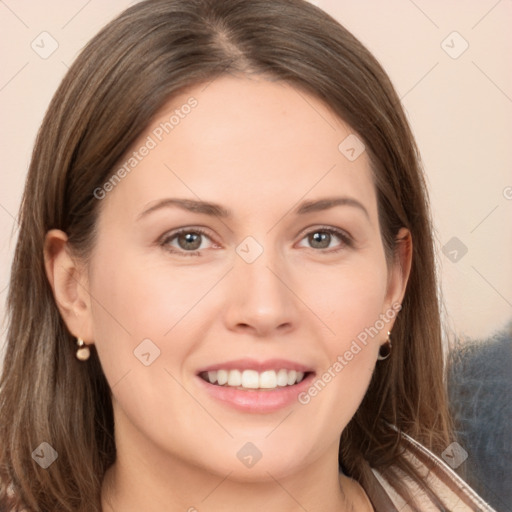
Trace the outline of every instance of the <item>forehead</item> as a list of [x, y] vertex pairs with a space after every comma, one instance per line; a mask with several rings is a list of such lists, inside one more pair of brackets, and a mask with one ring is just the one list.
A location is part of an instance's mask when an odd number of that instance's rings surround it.
[[125, 176], [109, 194], [109, 201], [114, 206], [119, 203], [140, 209], [152, 201], [171, 196], [199, 198], [225, 204], [242, 215], [249, 214], [278, 202], [291, 207], [300, 200], [334, 194], [355, 196], [376, 214], [375, 195], [368, 158], [364, 151], [354, 160], [354, 151], [347, 152], [347, 145], [358, 154], [361, 149], [350, 127], [322, 102], [313, 96], [287, 83], [267, 81], [261, 78], [238, 78], [225, 75], [210, 82], [197, 85], [174, 97], [161, 109], [118, 167], [125, 166]]

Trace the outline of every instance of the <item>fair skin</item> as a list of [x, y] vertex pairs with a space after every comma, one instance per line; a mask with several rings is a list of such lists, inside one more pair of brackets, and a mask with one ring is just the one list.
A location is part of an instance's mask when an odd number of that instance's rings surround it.
[[[60, 312], [71, 333], [95, 345], [113, 396], [117, 458], [104, 479], [102, 502], [103, 511], [216, 511], [324, 511], [372, 510], [366, 494], [355, 481], [337, 472], [340, 434], [355, 413], [369, 385], [379, 350], [395, 320], [389, 321], [308, 404], [293, 402], [270, 412], [240, 410], [211, 396], [197, 373], [201, 367], [247, 357], [262, 361], [277, 357], [308, 366], [318, 379], [350, 346], [360, 333], [402, 301], [410, 268], [411, 250], [410, 238], [398, 245], [396, 262], [387, 268], [378, 220], [376, 195], [366, 152], [350, 162], [337, 147], [352, 131], [318, 99], [281, 82], [223, 76], [208, 85], [199, 85], [172, 99], [131, 149], [136, 151], [169, 115], [192, 96], [199, 102], [102, 200], [97, 239], [87, 266], [71, 257], [64, 232], [52, 229], [47, 235], [46, 268]], [[215, 202], [233, 213], [224, 218], [167, 206], [139, 215], [165, 197]], [[349, 197], [359, 202], [296, 215], [299, 203], [335, 196]], [[147, 367], [133, 353], [145, 338], [160, 349], [160, 355]], [[250, 235], [264, 250], [251, 264], [235, 250]], [[262, 453], [259, 461], [249, 468], [236, 454], [249, 441]], [[325, 232], [329, 227], [341, 229], [353, 242]], [[179, 228], [187, 228], [191, 236], [171, 236]], [[246, 390], [241, 393], [272, 393], [276, 390]], [[199, 226], [206, 234], [193, 236]]]

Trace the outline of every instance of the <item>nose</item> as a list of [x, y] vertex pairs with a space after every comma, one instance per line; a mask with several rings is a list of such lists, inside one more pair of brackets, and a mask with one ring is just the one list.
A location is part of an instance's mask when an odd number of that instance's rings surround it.
[[223, 309], [224, 319], [228, 329], [248, 333], [258, 337], [270, 337], [284, 334], [296, 328], [299, 316], [297, 295], [294, 293], [292, 280], [284, 262], [275, 252], [265, 249], [255, 261], [249, 263], [241, 257], [236, 256], [234, 266], [228, 277], [227, 303]]

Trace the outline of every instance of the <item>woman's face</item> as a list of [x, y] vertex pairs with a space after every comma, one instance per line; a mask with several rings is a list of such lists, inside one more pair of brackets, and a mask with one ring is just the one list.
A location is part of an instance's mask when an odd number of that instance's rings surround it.
[[[379, 228], [376, 197], [366, 152], [349, 128], [317, 99], [284, 83], [223, 76], [172, 98], [116, 170], [127, 164], [112, 183], [95, 192], [102, 204], [97, 239], [87, 275], [90, 296], [85, 340], [95, 344], [113, 395], [118, 449], [136, 460], [177, 461], [242, 480], [268, 476], [267, 471], [277, 478], [326, 457], [336, 460], [340, 434], [356, 411], [369, 385], [379, 349], [393, 324], [406, 282], [398, 263], [388, 272]], [[207, 369], [211, 378], [228, 379], [231, 386], [205, 382]], [[300, 370], [306, 374], [300, 383], [295, 383]]]

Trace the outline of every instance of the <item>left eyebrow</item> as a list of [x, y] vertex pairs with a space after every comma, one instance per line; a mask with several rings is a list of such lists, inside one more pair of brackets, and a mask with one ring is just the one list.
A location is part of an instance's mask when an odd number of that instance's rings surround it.
[[367, 210], [362, 203], [355, 199], [350, 197], [333, 197], [317, 200], [305, 201], [296, 209], [294, 213], [299, 215], [326, 210], [338, 206], [351, 206], [357, 208], [364, 213], [369, 220], [370, 218]]

